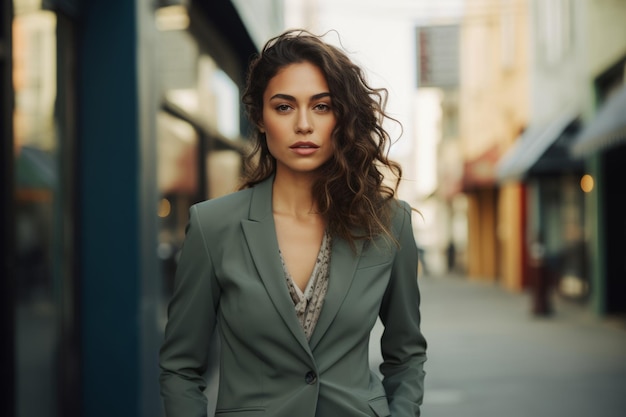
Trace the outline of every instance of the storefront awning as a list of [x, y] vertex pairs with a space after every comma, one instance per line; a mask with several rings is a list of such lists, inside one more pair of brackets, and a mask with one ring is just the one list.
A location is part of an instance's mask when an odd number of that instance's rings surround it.
[[581, 157], [615, 146], [621, 143], [626, 143], [626, 84], [613, 94], [600, 108], [595, 118], [587, 125], [576, 139], [572, 147], [572, 151], [573, 155]]
[[517, 140], [498, 162], [496, 169], [496, 177], [499, 182], [512, 181], [518, 181], [524, 178], [530, 170], [540, 159], [553, 144], [561, 137], [564, 132], [578, 117], [578, 112], [573, 110], [568, 110], [552, 120], [548, 123], [539, 125], [531, 125]]

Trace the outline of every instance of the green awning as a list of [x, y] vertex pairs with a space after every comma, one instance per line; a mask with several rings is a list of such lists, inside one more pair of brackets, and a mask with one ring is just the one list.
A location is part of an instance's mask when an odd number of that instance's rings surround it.
[[[567, 148], [563, 152], [559, 152], [565, 141], [568, 146], [571, 138], [567, 133], [569, 127], [573, 126], [578, 118], [578, 112], [574, 110], [568, 110], [546, 123], [531, 125], [517, 140], [498, 162], [496, 169], [496, 177], [498, 181], [520, 181], [527, 177], [535, 167], [540, 168], [538, 174], [547, 173], [542, 159], [549, 157], [551, 166], [557, 170], [567, 165], [573, 159], [568, 155]], [[555, 152], [549, 152], [550, 148], [554, 148]]]

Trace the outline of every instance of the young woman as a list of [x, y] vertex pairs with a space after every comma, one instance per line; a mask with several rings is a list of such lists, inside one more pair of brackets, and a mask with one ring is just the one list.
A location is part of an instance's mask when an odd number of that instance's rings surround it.
[[[400, 167], [386, 158], [389, 137], [383, 128], [385, 91], [368, 87], [362, 71], [341, 50], [304, 31], [289, 31], [269, 41], [251, 65], [243, 100], [253, 125], [256, 145], [250, 157], [241, 191], [192, 206], [185, 243], [179, 263], [160, 362], [162, 395], [168, 417], [207, 416], [207, 404], [204, 394], [208, 347], [216, 325], [221, 339], [219, 390], [215, 415], [238, 417], [296, 417], [419, 416], [423, 390], [426, 343], [420, 331], [419, 294], [417, 283], [417, 252], [412, 230], [410, 206], [395, 198], [395, 189], [384, 185], [382, 170], [394, 173], [399, 181]], [[381, 366], [382, 381], [369, 369], [368, 350], [370, 332], [378, 316], [386, 327], [380, 343], [384, 362]]]

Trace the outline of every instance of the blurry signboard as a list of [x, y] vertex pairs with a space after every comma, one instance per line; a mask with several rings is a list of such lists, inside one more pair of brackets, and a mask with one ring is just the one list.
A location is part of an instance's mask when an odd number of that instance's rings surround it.
[[441, 25], [437, 26], [416, 27], [417, 65], [417, 79], [418, 87], [434, 87], [452, 89], [457, 88], [459, 83], [459, 63], [460, 57], [459, 46], [460, 38], [458, 25]]

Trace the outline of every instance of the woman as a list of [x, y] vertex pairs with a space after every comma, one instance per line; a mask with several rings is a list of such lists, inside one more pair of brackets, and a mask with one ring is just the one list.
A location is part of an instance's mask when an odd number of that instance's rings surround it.
[[[384, 116], [382, 91], [368, 87], [361, 70], [341, 51], [306, 31], [289, 31], [269, 41], [251, 65], [243, 100], [255, 131], [256, 146], [249, 159], [243, 188], [235, 194], [193, 205], [178, 269], [161, 356], [161, 391], [168, 417], [206, 416], [207, 403], [204, 394], [208, 346], [216, 325], [221, 338], [220, 377], [216, 416], [250, 417], [257, 416], [287, 417], [418, 416], [422, 397], [426, 343], [420, 331], [419, 296], [417, 284], [417, 252], [411, 225], [411, 208], [395, 198], [395, 188], [383, 185], [383, 168], [400, 178], [400, 167], [386, 158], [388, 136], [381, 124]], [[368, 356], [369, 335], [378, 315], [386, 327], [381, 341], [383, 381], [370, 371]]]

